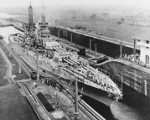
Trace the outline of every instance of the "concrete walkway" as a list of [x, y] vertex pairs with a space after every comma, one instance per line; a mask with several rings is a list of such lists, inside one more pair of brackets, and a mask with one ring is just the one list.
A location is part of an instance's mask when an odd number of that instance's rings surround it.
[[[36, 94], [39, 92], [43, 93], [44, 95], [52, 106], [52, 107], [56, 109], [56, 111], [55, 111], [52, 113], [51, 114], [54, 118], [55, 116], [56, 115], [58, 111], [62, 113], [61, 115], [62, 115], [63, 120], [73, 120], [74, 118], [74, 105], [70, 99], [62, 92], [61, 92], [56, 88], [51, 87], [53, 86], [48, 86], [44, 84], [38, 83], [38, 87], [33, 87], [33, 85], [29, 87], [32, 87], [33, 92]], [[79, 108], [79, 120], [90, 120]], [[57, 102], [59, 107], [58, 110], [56, 107], [56, 106]], [[56, 117], [55, 119], [57, 119]]]
[[19, 120], [26, 120], [28, 119], [33, 120], [37, 120], [37, 116], [36, 116], [27, 100], [19, 93], [18, 86], [12, 83], [15, 83], [13, 79], [12, 71], [13, 69], [12, 64], [5, 53], [0, 46], [0, 53], [2, 56], [7, 65], [6, 80], [8, 80], [9, 84], [4, 86], [0, 87], [0, 119], [5, 120], [12, 120], [10, 119]]
[[4, 52], [1, 48], [0, 46], [0, 52], [4, 59], [6, 63], [8, 68], [7, 72], [8, 80], [9, 84], [13, 82], [14, 82], [12, 78], [12, 64], [11, 63]]

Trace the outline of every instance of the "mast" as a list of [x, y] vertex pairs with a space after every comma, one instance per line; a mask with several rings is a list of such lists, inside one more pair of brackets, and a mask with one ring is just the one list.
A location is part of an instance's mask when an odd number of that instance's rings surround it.
[[78, 104], [78, 79], [75, 75], [75, 120], [78, 120], [79, 111]]
[[40, 77], [39, 72], [39, 64], [38, 66], [39, 62], [39, 59], [38, 48], [36, 48], [36, 61], [37, 73], [37, 80], [38, 82], [40, 80], [39, 75]]
[[136, 39], [134, 37], [133, 41], [134, 39], [134, 46], [133, 50], [134, 60], [136, 59]]
[[29, 31], [32, 35], [33, 31], [34, 24], [33, 19], [33, 8], [31, 4], [31, 1], [30, 4], [28, 7], [28, 25]]

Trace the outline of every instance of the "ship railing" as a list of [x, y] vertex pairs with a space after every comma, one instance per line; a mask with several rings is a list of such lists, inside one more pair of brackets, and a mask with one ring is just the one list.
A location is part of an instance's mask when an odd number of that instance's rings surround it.
[[68, 60], [74, 64], [74, 65], [78, 65], [79, 64], [75, 61], [70, 59]]
[[63, 60], [71, 65], [74, 65], [73, 61], [67, 58], [63, 58], [65, 59]]
[[[91, 79], [87, 78], [87, 79], [88, 79], [93, 82], [96, 82], [103, 91], [104, 89], [104, 91], [112, 93], [117, 95], [117, 93], [120, 97], [121, 96], [120, 92], [121, 93], [118, 87], [117, 89], [117, 86], [113, 86], [109, 84], [106, 83], [103, 79], [102, 77], [101, 81], [97, 81], [92, 78]], [[79, 73], [82, 77], [83, 76], [83, 78], [86, 78], [86, 77], [78, 72], [79, 71], [73, 71], [78, 75]], [[92, 76], [91, 75], [91, 77], [92, 77]]]
[[[105, 78], [101, 78], [101, 82], [94, 81], [94, 79], [92, 78], [88, 80], [91, 80], [89, 81], [97, 82], [97, 84], [99, 84], [103, 90], [114, 93], [115, 94], [116, 93], [117, 94], [118, 93], [119, 95], [119, 91], [114, 89], [110, 89], [112, 88], [110, 87], [109, 86], [106, 82], [107, 81], [102, 80]], [[82, 75], [85, 79], [85, 76], [84, 76], [77, 71], [73, 71], [76, 73]], [[65, 59], [66, 61], [70, 63], [71, 62], [67, 59]], [[113, 86], [111, 87], [116, 88], [118, 86]], [[70, 69], [72, 71], [71, 67], [70, 67], [68, 68], [66, 69]], [[110, 83], [110, 82], [111, 81], [107, 82]], [[109, 78], [108, 76], [107, 78]], [[104, 82], [104, 83], [103, 84], [103, 82]]]
[[[120, 99], [122, 97], [122, 93], [120, 89], [116, 83], [113, 84], [115, 85], [112, 86], [114, 90], [112, 90], [117, 92], [114, 92], [118, 94], [119, 97], [120, 95]], [[99, 69], [101, 72], [107, 75], [109, 79], [113, 79], [115, 81], [114, 79], [114, 75], [113, 75], [109, 72], [103, 69]], [[113, 82], [113, 81], [112, 80], [112, 82]]]
[[100, 75], [99, 78], [98, 84], [99, 84], [105, 87], [105, 89], [111, 91], [111, 92], [120, 93], [120, 89], [118, 87], [109, 77], [105, 78], [102, 78]]

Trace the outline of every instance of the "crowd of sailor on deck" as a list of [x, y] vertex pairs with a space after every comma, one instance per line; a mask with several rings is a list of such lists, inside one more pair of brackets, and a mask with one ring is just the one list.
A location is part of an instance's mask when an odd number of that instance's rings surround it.
[[[85, 62], [88, 62], [84, 59], [82, 59], [79, 57], [81, 59], [78, 59], [77, 64], [72, 64], [72, 66], [75, 65], [81, 66], [80, 67], [80, 70], [78, 68], [78, 72], [80, 71], [82, 75], [84, 75], [84, 70], [82, 69], [81, 68], [87, 68], [89, 67], [91, 69], [87, 70], [86, 69], [87, 74], [87, 78], [91, 78], [88, 80], [90, 80], [98, 85], [99, 85], [100, 88], [106, 91], [113, 93], [117, 92], [116, 90], [118, 89], [114, 89], [118, 86], [115, 86], [115, 83], [114, 85], [110, 78], [101, 72], [92, 68], [93, 67], [88, 66], [88, 63]], [[38, 60], [46, 63], [44, 64], [51, 65], [48, 63], [48, 59], [49, 59], [53, 58], [54, 54], [51, 50], [51, 53], [49, 50], [49, 53], [46, 52], [43, 54], [44, 58], [49, 58], [46, 60], [47, 59], [43, 59], [39, 60], [41, 59]], [[67, 61], [67, 60], [70, 61], [71, 61], [71, 56], [67, 58], [66, 63]], [[71, 63], [76, 63], [75, 61]], [[65, 51], [67, 52], [66, 53], [71, 53], [69, 52]], [[65, 63], [63, 60], [64, 64], [65, 64]], [[82, 81], [84, 82], [83, 79]], [[66, 52], [62, 52], [64, 53]], [[87, 65], [88, 67], [86, 67]]]
[[139, 54], [133, 55], [134, 54], [131, 55], [123, 54], [122, 58], [131, 62], [142, 66], [148, 68], [150, 68], [150, 65], [146, 63], [145, 63], [142, 61], [140, 61], [140, 57]]

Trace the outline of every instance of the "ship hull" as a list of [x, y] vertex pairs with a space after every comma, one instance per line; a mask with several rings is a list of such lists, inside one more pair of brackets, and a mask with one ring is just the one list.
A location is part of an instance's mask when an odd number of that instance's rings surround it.
[[[39, 61], [38, 63], [39, 69], [41, 72], [53, 75], [56, 75], [58, 77], [63, 78], [71, 82], [73, 82], [75, 78], [73, 72], [66, 69], [62, 67], [55, 68], [42, 61]], [[34, 57], [29, 55], [29, 50], [26, 49], [20, 46], [19, 43], [10, 41], [9, 45], [11, 46], [12, 51], [16, 53], [23, 61], [24, 62], [29, 66], [35, 71], [37, 70], [37, 65], [36, 54], [34, 54]], [[82, 76], [79, 77], [81, 78], [78, 78], [79, 83], [83, 83], [81, 84], [85, 85], [98, 89], [103, 92], [110, 95], [111, 97], [112, 95], [115, 99], [119, 99], [120, 97], [120, 96], [106, 90], [102, 90], [96, 83], [94, 83], [91, 81], [87, 79]]]

